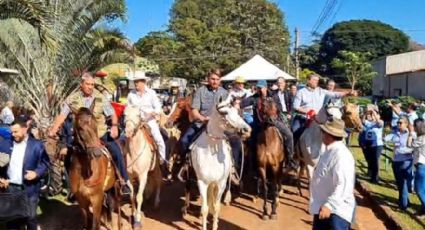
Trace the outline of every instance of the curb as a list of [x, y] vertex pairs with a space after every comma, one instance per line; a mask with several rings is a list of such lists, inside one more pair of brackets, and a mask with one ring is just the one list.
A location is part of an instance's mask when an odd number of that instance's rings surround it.
[[379, 198], [373, 195], [373, 193], [370, 189], [366, 182], [358, 179], [356, 181], [356, 189], [364, 196], [369, 198], [371, 202], [374, 206], [373, 209], [375, 209], [380, 212], [385, 216], [386, 221], [385, 225], [387, 226], [391, 226], [392, 228], [390, 229], [405, 230], [410, 230], [396, 215], [385, 203], [386, 202], [382, 203], [379, 202]]

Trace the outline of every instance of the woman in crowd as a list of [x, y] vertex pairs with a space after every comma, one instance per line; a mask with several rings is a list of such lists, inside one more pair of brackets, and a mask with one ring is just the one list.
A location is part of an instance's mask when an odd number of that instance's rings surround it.
[[379, 164], [380, 158], [383, 148], [383, 138], [382, 138], [384, 123], [381, 119], [379, 113], [378, 107], [372, 104], [367, 106], [367, 110], [363, 118], [363, 123], [364, 129], [361, 135], [361, 139], [360, 144], [362, 148], [364, 155], [368, 165], [368, 176], [370, 176], [370, 181], [373, 183], [379, 183]]
[[408, 142], [409, 138], [413, 138], [414, 132], [409, 132], [409, 122], [406, 116], [402, 116], [397, 123], [397, 129], [390, 134], [386, 136], [384, 140], [387, 142], [392, 142], [394, 145], [394, 151], [393, 164], [392, 166], [394, 175], [396, 180], [396, 184], [399, 192], [399, 206], [401, 210], [406, 210], [409, 204], [409, 200], [408, 197], [409, 191], [412, 191], [413, 169], [413, 149], [408, 146]]
[[412, 146], [414, 150], [413, 160], [415, 167], [415, 191], [419, 198], [421, 204], [420, 208], [417, 213], [418, 217], [422, 219], [425, 218], [425, 123], [424, 119], [420, 118], [414, 121], [414, 130], [417, 136], [417, 138], [413, 140]]

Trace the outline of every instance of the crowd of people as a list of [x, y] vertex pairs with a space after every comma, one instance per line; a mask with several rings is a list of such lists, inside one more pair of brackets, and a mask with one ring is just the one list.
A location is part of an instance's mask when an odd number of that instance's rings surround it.
[[[278, 76], [271, 87], [267, 81], [260, 80], [248, 88], [242, 75], [236, 78], [228, 91], [221, 86], [221, 70], [213, 69], [207, 73], [207, 82], [194, 92], [191, 107], [195, 120], [180, 139], [182, 159], [186, 159], [191, 144], [203, 130], [215, 105], [221, 100], [231, 100], [233, 106], [239, 109], [242, 117], [253, 129], [252, 135], [248, 142], [251, 149], [255, 149], [256, 136], [266, 124], [275, 126], [283, 138], [286, 158], [285, 168], [296, 169], [298, 166], [294, 156], [294, 147], [309, 122], [328, 102], [342, 106], [342, 98], [355, 92], [335, 92], [335, 82], [331, 80], [327, 82], [326, 89], [322, 89], [319, 85], [320, 76], [316, 75], [309, 75], [306, 87], [300, 89], [293, 83], [288, 88], [285, 78]], [[422, 216], [425, 212], [425, 126], [424, 119], [418, 117], [413, 104], [403, 111], [398, 103], [389, 103], [394, 114], [391, 123], [392, 133], [384, 136], [384, 123], [380, 118], [378, 106], [369, 105], [362, 119], [364, 128], [359, 137], [359, 142], [368, 164], [368, 174], [372, 183], [379, 183], [379, 161], [385, 141], [394, 143], [393, 169], [400, 196], [399, 200], [400, 208], [406, 209], [409, 204], [408, 193], [413, 190], [413, 185], [422, 205], [418, 213]], [[342, 120], [334, 119], [320, 125], [323, 135], [323, 143], [326, 147], [314, 173], [311, 183], [310, 211], [314, 216], [313, 229], [336, 227], [347, 230], [354, 216], [355, 204], [353, 189], [354, 185], [355, 164], [351, 152], [343, 141], [348, 135]], [[28, 118], [14, 118], [12, 111], [13, 103], [9, 101], [0, 114], [0, 120], [11, 129], [12, 139], [0, 142], [0, 169], [0, 186], [7, 191], [23, 190], [27, 192], [32, 214], [27, 223], [28, 229], [36, 229], [35, 215], [39, 195], [40, 181], [49, 165], [49, 160], [41, 141], [36, 140], [28, 134]], [[117, 167], [117, 172], [123, 179], [122, 194], [130, 194], [131, 187], [121, 150], [114, 139], [126, 137], [120, 133], [120, 123], [109, 100], [101, 93], [96, 91], [94, 77], [87, 73], [82, 76], [79, 90], [69, 96], [47, 135], [53, 138], [63, 126], [69, 124], [67, 120], [74, 109], [94, 106], [93, 115], [96, 119], [99, 137], [107, 147]], [[172, 85], [169, 97], [161, 102], [156, 92], [147, 86], [148, 77], [140, 76], [134, 79], [135, 89], [129, 92], [126, 101], [127, 106], [138, 107], [142, 117], [150, 127], [152, 137], [157, 145], [162, 164], [167, 164], [166, 147], [156, 117], [163, 111], [169, 112], [178, 98], [183, 96], [179, 91], [177, 86]], [[229, 141], [232, 147], [235, 171], [241, 167], [241, 147], [238, 139], [229, 136]], [[264, 116], [264, 103], [268, 99], [276, 103], [280, 115], [272, 119]], [[8, 228], [13, 229], [18, 223], [10, 221]], [[96, 172], [96, 157], [94, 157], [92, 171]], [[72, 137], [66, 141], [72, 146]], [[413, 171], [414, 164], [416, 168], [414, 176]]]

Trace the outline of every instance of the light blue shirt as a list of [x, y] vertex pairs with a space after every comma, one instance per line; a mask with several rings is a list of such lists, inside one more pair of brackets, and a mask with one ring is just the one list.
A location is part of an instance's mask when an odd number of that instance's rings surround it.
[[144, 118], [148, 120], [151, 118], [146, 115], [149, 114], [154, 113], [158, 115], [160, 114], [162, 110], [162, 106], [160, 101], [159, 98], [154, 90], [147, 88], [146, 87], [143, 93], [142, 93], [135, 90], [130, 91], [127, 97], [127, 105], [130, 106], [135, 106], [140, 108], [140, 110], [142, 118]]
[[15, 142], [14, 143], [10, 161], [9, 164], [8, 171], [7, 169], [7, 174], [9, 178], [9, 182], [15, 184], [19, 184], [20, 186], [23, 182], [23, 166], [28, 137], [27, 136], [24, 140], [19, 143]]
[[365, 120], [364, 124], [365, 134], [365, 140], [373, 142], [372, 143], [371, 147], [382, 146], [383, 146], [383, 128], [382, 124], [378, 122], [374, 122], [366, 120]]
[[415, 120], [418, 119], [418, 115], [417, 115], [416, 111], [413, 111], [409, 113], [408, 112], [407, 116], [410, 124], [413, 125]]
[[401, 116], [405, 116], [406, 114], [404, 112], [400, 112], [400, 114], [395, 113], [397, 112], [392, 111], [392, 114], [391, 127], [397, 127], [397, 123], [399, 120]]
[[413, 148], [408, 147], [407, 144], [409, 133], [408, 131], [404, 132], [402, 132], [396, 131], [392, 133], [386, 136], [385, 135], [384, 141], [386, 142], [390, 142], [394, 143], [394, 154], [393, 161], [397, 162], [401, 161], [412, 160], [413, 158]]
[[306, 87], [298, 91], [294, 99], [293, 106], [294, 109], [297, 110], [300, 108], [304, 108], [313, 109], [317, 112], [316, 113], [320, 111], [320, 110], [323, 106], [325, 99], [326, 95], [327, 96], [331, 99], [341, 98], [342, 94], [338, 92], [333, 92], [317, 87], [314, 89], [308, 88], [310, 87]]

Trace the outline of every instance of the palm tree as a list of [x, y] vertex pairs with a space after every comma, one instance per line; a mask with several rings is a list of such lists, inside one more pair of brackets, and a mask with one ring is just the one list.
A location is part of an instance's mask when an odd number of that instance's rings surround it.
[[[76, 88], [78, 81], [77, 76], [83, 71], [94, 71], [109, 63], [118, 62], [131, 62], [134, 56], [132, 45], [117, 29], [104, 29], [101, 25], [117, 19], [125, 20], [126, 11], [125, 0], [61, 0], [29, 1], [19, 0], [18, 2], [25, 6], [36, 6], [44, 12], [49, 12], [48, 23], [41, 27], [33, 26], [44, 24], [44, 17], [40, 16], [40, 23], [27, 23], [30, 18], [34, 18], [36, 14], [26, 17], [27, 10], [20, 10], [19, 4], [15, 4], [14, 13], [5, 14], [0, 13], [0, 18], [8, 20], [0, 20], [0, 26], [2, 30], [0, 34], [0, 65], [11, 67], [19, 70], [21, 74], [14, 78], [8, 79], [13, 88], [16, 98], [20, 98], [30, 108], [35, 112], [36, 122], [49, 124], [51, 119], [58, 111], [65, 98]], [[55, 46], [44, 46], [44, 40], [39, 35], [42, 28], [48, 28], [54, 35]], [[0, 9], [9, 9], [14, 1], [0, 0]]]

